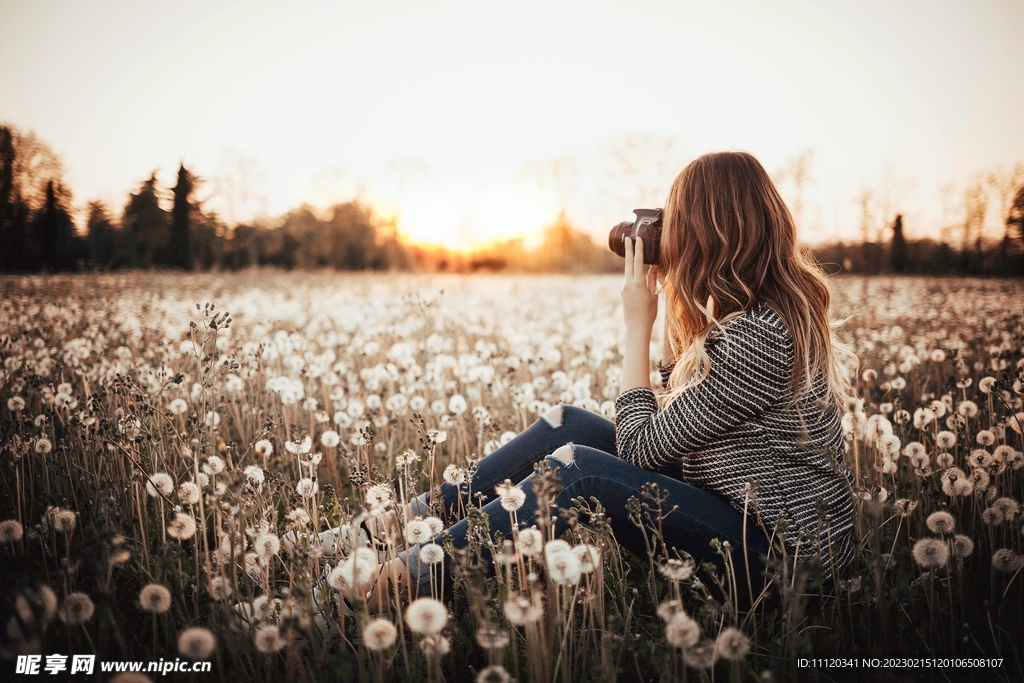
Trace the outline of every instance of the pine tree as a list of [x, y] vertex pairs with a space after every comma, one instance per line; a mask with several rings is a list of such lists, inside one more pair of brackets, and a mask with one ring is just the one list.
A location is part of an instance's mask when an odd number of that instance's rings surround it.
[[191, 202], [191, 195], [195, 188], [195, 177], [181, 164], [177, 176], [177, 183], [173, 189], [173, 204], [171, 216], [170, 239], [168, 246], [168, 266], [190, 270], [192, 265], [191, 250], [191, 234], [193, 230], [193, 206]]

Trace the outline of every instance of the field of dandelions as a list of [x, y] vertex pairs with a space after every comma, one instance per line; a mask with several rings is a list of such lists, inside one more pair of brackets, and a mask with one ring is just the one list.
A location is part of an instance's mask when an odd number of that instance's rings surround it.
[[[1021, 680], [1022, 566], [1024, 284], [1018, 281], [836, 278], [834, 314], [861, 363], [843, 422], [854, 472], [856, 559], [835, 585], [821, 585], [819, 566], [784, 551], [780, 526], [752, 610], [736, 603], [736, 579], [666, 549], [659, 536], [660, 504], [655, 490], [638, 497], [629, 515], [651, 549], [646, 558], [621, 550], [597, 502], [576, 500], [564, 538], [551, 538], [553, 524], [496, 539], [466, 491], [460, 513], [473, 522], [467, 550], [430, 544], [433, 534], [454, 521], [437, 508], [425, 519], [407, 519], [403, 503], [439, 481], [467, 481], [477, 460], [516, 436], [554, 404], [573, 404], [613, 419], [621, 362], [621, 277], [350, 275], [260, 272], [228, 275], [140, 274], [0, 279], [0, 619], [0, 655], [95, 653], [105, 660], [211, 659], [215, 679], [238, 681], [499, 681], [798, 680], [815, 676], [795, 663], [802, 657], [914, 655], [1004, 659], [996, 670], [930, 670], [934, 680]], [[415, 543], [425, 561], [443, 561], [455, 577], [454, 594], [414, 600], [400, 591], [382, 613], [339, 600], [339, 589], [372, 575], [380, 562]], [[523, 501], [517, 488], [500, 491], [510, 515]], [[542, 499], [558, 487], [557, 472], [542, 472]], [[359, 542], [363, 521], [380, 539], [372, 550]], [[486, 572], [479, 557], [484, 544], [493, 551], [494, 571]], [[394, 534], [382, 522], [389, 511], [399, 513]], [[651, 356], [660, 358], [660, 315]]]

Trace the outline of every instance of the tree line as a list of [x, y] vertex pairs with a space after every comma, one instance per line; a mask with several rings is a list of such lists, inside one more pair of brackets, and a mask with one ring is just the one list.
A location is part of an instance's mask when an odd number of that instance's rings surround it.
[[[196, 197], [203, 180], [180, 164], [173, 187], [160, 188], [154, 173], [129, 195], [119, 213], [98, 200], [87, 203], [83, 229], [78, 230], [72, 217], [73, 196], [64, 181], [61, 159], [33, 133], [23, 133], [12, 125], [0, 125], [0, 270], [7, 272], [48, 272], [97, 269], [160, 268], [188, 270], [237, 269], [255, 266], [349, 270], [388, 270], [560, 272], [617, 272], [623, 266], [606, 244], [573, 227], [564, 213], [544, 230], [541, 243], [530, 247], [521, 237], [502, 241], [468, 254], [403, 242], [394, 221], [377, 216], [370, 206], [358, 201], [339, 203], [322, 213], [305, 206], [259, 225], [228, 225]], [[1024, 276], [1024, 170], [1017, 169], [1003, 181], [1001, 215], [1006, 228], [1001, 241], [984, 241], [981, 230], [986, 203], [981, 201], [980, 186], [968, 188], [961, 244], [952, 245], [945, 228], [941, 239], [906, 239], [899, 214], [885, 232], [864, 230], [864, 238], [858, 243], [835, 242], [814, 247], [814, 255], [831, 272]]]

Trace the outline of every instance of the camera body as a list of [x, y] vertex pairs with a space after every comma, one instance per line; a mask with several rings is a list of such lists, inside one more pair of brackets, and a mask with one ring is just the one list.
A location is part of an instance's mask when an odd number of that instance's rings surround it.
[[612, 251], [621, 257], [625, 257], [625, 237], [641, 237], [643, 241], [644, 263], [649, 265], [658, 264], [660, 257], [660, 238], [662, 226], [662, 209], [650, 209], [638, 208], [633, 211], [636, 216], [636, 220], [622, 222], [616, 225], [609, 234], [609, 246]]

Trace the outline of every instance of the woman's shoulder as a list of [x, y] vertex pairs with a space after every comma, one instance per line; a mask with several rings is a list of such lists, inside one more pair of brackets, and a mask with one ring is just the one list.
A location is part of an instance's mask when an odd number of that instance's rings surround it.
[[730, 337], [737, 335], [750, 338], [764, 344], [775, 344], [786, 347], [792, 345], [792, 337], [784, 320], [768, 303], [758, 302], [749, 309], [735, 315], [724, 322], [721, 329], [713, 329], [708, 338], [722, 337], [723, 328], [726, 335]]

